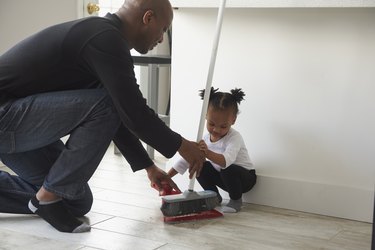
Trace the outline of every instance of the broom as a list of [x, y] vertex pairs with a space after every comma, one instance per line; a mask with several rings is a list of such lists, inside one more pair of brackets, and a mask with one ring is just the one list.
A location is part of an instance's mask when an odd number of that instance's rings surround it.
[[[162, 197], [162, 203], [161, 210], [164, 216], [180, 216], [214, 209], [218, 204], [218, 198], [216, 192], [208, 190], [198, 192], [194, 191], [194, 187], [196, 174], [196, 172], [190, 180], [188, 190], [187, 190], [180, 194], [169, 195]], [[223, 16], [226, 0], [222, 0], [218, 13], [216, 29], [209, 68], [203, 102], [197, 138], [198, 143], [202, 138], [205, 121], [205, 118], [208, 106], [209, 98], [212, 82], [213, 73], [215, 65], [216, 58], [219, 39], [222, 24]]]

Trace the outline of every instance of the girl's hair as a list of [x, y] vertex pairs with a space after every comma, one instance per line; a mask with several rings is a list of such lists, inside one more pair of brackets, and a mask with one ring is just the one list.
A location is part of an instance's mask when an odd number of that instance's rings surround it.
[[[242, 88], [237, 88], [230, 90], [230, 93], [226, 92], [219, 92], [218, 89], [214, 89], [214, 87], [211, 87], [209, 99], [209, 105], [216, 109], [221, 109], [223, 110], [228, 108], [232, 108], [236, 116], [239, 112], [238, 105], [243, 100], [244, 100], [245, 93], [240, 89]], [[205, 89], [199, 91], [200, 93], [199, 95], [203, 101], [204, 97]]]

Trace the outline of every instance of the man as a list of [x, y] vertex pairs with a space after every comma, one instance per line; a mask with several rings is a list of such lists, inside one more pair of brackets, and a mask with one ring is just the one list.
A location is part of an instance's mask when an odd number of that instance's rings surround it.
[[[130, 52], [132, 48], [141, 53], [146, 53], [163, 40], [163, 34], [169, 27], [173, 18], [172, 8], [168, 0], [126, 0], [118, 12], [104, 17], [91, 17], [49, 27], [20, 42], [0, 57], [0, 159], [18, 175], [11, 175], [3, 171], [0, 172], [0, 212], [19, 213], [36, 213], [59, 231], [76, 233], [90, 231], [90, 226], [76, 219], [90, 211], [93, 200], [91, 191], [87, 183], [99, 164], [112, 139], [134, 171], [145, 169], [153, 186], [160, 190], [165, 184], [177, 189], [176, 185], [161, 169], [154, 165], [139, 140], [141, 139], [167, 157], [171, 157], [177, 152], [191, 164], [190, 172], [199, 174], [204, 162], [204, 156], [195, 143], [188, 141], [167, 127], [147, 105], [139, 89], [135, 79], [133, 62]], [[66, 145], [59, 139], [66, 135], [70, 135]]]

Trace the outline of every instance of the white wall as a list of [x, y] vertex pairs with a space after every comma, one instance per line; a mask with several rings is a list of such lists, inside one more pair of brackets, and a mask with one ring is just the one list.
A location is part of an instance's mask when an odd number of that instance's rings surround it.
[[17, 42], [38, 31], [48, 26], [62, 22], [72, 20], [77, 18], [77, 0], [66, 0], [62, 1], [56, 0], [35, 0], [31, 1], [23, 0], [0, 0], [0, 54], [3, 53]]
[[[372, 221], [373, 195], [375, 175], [375, 72], [375, 8], [291, 8], [239, 9], [226, 9], [218, 52], [213, 84], [224, 92], [240, 86], [246, 93], [246, 99], [240, 106], [241, 112], [235, 126], [243, 135], [259, 175], [258, 184], [244, 199], [249, 202], [274, 206], [365, 221]], [[205, 87], [213, 37], [215, 28], [217, 10], [181, 8], [176, 10], [173, 25], [171, 126], [192, 141], [196, 139], [202, 102], [198, 96], [198, 90]], [[188, 176], [175, 178], [181, 187], [187, 187]], [[167, 164], [173, 165], [174, 159]]]

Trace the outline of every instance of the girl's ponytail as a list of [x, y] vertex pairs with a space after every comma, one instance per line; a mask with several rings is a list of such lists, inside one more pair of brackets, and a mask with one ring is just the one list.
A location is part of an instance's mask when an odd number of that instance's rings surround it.
[[[216, 89], [213, 88], [215, 87], [211, 87], [210, 92], [209, 100], [211, 100], [213, 96], [218, 90], [218, 88]], [[203, 101], [204, 98], [205, 90], [206, 89], [203, 89], [198, 92], [200, 92], [199, 95]]]
[[234, 89], [233, 89], [230, 91], [234, 100], [235, 100], [239, 105], [241, 101], [244, 100], [245, 93], [243, 92], [241, 88], [236, 88]]

